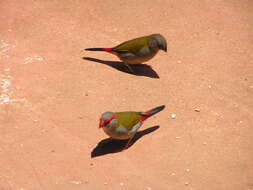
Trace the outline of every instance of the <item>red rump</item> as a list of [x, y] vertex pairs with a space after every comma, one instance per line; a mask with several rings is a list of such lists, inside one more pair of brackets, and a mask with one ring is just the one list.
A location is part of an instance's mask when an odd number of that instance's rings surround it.
[[139, 120], [142, 122], [146, 120], [150, 115], [152, 111], [153, 110], [150, 110], [144, 113], [148, 116], [146, 116], [143, 117]]
[[103, 50], [109, 53], [116, 55], [118, 55], [118, 53], [114, 51], [113, 52], [113, 48], [103, 48]]
[[103, 50], [110, 53], [111, 51], [112, 53], [112, 48], [103, 48]]

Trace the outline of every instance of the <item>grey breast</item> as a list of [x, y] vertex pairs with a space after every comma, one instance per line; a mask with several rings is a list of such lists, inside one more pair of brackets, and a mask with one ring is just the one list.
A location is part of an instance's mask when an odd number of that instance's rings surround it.
[[151, 49], [150, 47], [146, 46], [142, 48], [137, 52], [135, 53], [124, 53], [119, 55], [119, 58], [124, 62], [128, 64], [139, 64], [147, 61], [151, 59], [157, 54], [158, 50], [159, 49]]
[[118, 139], [122, 140], [131, 138], [132, 136], [131, 132], [130, 134], [129, 131], [122, 125], [121, 125], [118, 127], [116, 127], [117, 121], [117, 119], [112, 119], [114, 120], [111, 120], [109, 124], [107, 126], [103, 127], [104, 132], [109, 136], [114, 139]]

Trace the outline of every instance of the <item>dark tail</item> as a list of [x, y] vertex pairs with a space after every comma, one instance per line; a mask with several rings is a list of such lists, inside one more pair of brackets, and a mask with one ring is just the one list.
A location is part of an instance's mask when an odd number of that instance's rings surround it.
[[84, 50], [89, 51], [106, 51], [104, 49], [106, 48], [87, 48]]
[[113, 52], [112, 48], [87, 48], [84, 50], [89, 51], [103, 51], [111, 53]]
[[152, 116], [161, 111], [165, 108], [165, 105], [163, 105], [152, 109], [145, 112], [142, 112], [141, 115], [145, 116], [142, 118], [142, 122], [143, 121]]

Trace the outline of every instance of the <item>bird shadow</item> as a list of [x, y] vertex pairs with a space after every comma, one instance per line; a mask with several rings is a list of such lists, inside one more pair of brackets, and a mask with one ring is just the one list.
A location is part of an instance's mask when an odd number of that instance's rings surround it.
[[139, 76], [144, 76], [152, 78], [160, 78], [158, 74], [148, 65], [144, 64], [131, 64], [131, 68], [133, 69], [134, 73], [130, 72], [128, 68], [122, 63], [124, 62], [116, 61], [107, 61], [94, 58], [88, 57], [83, 57], [84, 60], [92, 61], [95, 62], [107, 65], [119, 71], [134, 75]]
[[[91, 156], [92, 158], [112, 153], [122, 152], [120, 151], [124, 150], [125, 146], [128, 142], [128, 140], [116, 140], [111, 138], [108, 138], [101, 140], [93, 150], [92, 149]], [[147, 129], [137, 132], [131, 141], [132, 142], [128, 145], [127, 149], [131, 147], [135, 142], [143, 136], [155, 131], [156, 130], [160, 127], [158, 126], [154, 126]]]

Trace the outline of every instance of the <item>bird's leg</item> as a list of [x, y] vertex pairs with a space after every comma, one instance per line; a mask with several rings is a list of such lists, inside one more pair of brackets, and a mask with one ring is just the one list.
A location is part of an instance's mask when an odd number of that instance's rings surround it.
[[127, 149], [130, 144], [132, 140], [135, 135], [133, 135], [128, 141], [124, 147], [123, 151], [124, 150]]
[[123, 62], [124, 64], [128, 69], [131, 73], [134, 73], [134, 71], [130, 66], [129, 64]]

